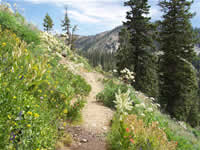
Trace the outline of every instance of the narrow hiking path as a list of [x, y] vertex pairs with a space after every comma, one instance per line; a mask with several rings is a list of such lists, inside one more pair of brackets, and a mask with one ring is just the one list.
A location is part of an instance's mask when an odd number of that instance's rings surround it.
[[[60, 62], [63, 64], [67, 65], [72, 72], [73, 70], [73, 73], [81, 75], [91, 86], [91, 91], [88, 97], [86, 98], [87, 102], [82, 112], [83, 123], [81, 125], [77, 126], [67, 126], [66, 131], [67, 129], [67, 132], [71, 133], [75, 142], [74, 142], [70, 148], [67, 148], [70, 150], [106, 150], [106, 140], [105, 142], [106, 134], [109, 129], [110, 120], [112, 119], [113, 115], [113, 111], [110, 109], [104, 106], [100, 103], [96, 101], [96, 96], [99, 92], [103, 90], [104, 87], [101, 81], [104, 77], [101, 74], [94, 71], [90, 72], [86, 71], [81, 64], [74, 64], [71, 62], [63, 58], [64, 59]], [[62, 150], [66, 150], [68, 149], [66, 148]]]

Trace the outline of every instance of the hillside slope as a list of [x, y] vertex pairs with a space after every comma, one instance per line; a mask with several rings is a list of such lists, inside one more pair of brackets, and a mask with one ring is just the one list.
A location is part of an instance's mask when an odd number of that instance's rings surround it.
[[96, 50], [106, 52], [114, 52], [118, 49], [119, 45], [118, 40], [118, 35], [122, 27], [123, 26], [120, 26], [113, 29], [114, 30], [104, 32], [93, 36], [80, 36], [75, 43], [77, 49], [79, 49], [85, 51], [91, 51]]
[[[118, 26], [112, 30], [100, 33], [96, 35], [90, 36], [77, 36], [77, 39], [75, 43], [77, 49], [87, 52], [95, 51], [106, 52], [116, 52], [119, 46], [119, 42], [118, 41], [119, 37], [119, 33], [121, 30], [123, 26]], [[195, 46], [195, 50], [198, 55], [200, 52], [200, 44], [199, 44]]]

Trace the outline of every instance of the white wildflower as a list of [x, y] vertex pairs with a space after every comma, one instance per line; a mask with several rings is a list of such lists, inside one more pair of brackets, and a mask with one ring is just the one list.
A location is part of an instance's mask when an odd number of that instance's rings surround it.
[[149, 112], [153, 112], [153, 109], [152, 108], [148, 108], [147, 111]]
[[146, 115], [143, 113], [139, 114], [143, 117]]
[[115, 73], [117, 73], [117, 70], [115, 69], [112, 71]]
[[161, 107], [160, 104], [156, 103], [155, 105], [159, 108]]
[[155, 99], [156, 98], [150, 97], [150, 100], [154, 101]]
[[117, 100], [113, 102], [116, 104], [115, 106], [117, 110], [117, 112], [120, 116], [120, 118], [118, 119], [122, 120], [124, 116], [128, 115], [127, 111], [128, 111], [132, 110], [133, 106], [132, 107], [132, 103], [129, 96], [130, 92], [130, 90], [129, 90], [125, 93], [121, 93], [120, 89], [118, 93], [119, 94], [115, 94], [116, 99]]
[[187, 128], [186, 124], [184, 124], [186, 123], [182, 121], [178, 121], [178, 124], [183, 128], [186, 130]]
[[142, 103], [139, 105], [145, 108], [146, 107], [144, 103]]
[[140, 104], [136, 104], [135, 107], [140, 107]]

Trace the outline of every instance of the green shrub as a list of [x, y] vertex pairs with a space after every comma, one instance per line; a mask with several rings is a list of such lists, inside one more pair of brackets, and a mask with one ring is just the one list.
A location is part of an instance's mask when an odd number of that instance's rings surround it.
[[[111, 80], [108, 80], [105, 84], [104, 90], [98, 94], [96, 98], [98, 99], [96, 100], [103, 102], [105, 106], [107, 106], [111, 108], [115, 108], [115, 104], [114, 101], [116, 100], [115, 93], [116, 93], [120, 90], [122, 93], [127, 92], [127, 91], [129, 87], [125, 84], [121, 84], [123, 83], [117, 84], [113, 82], [115, 81]], [[134, 95], [133, 94], [129, 96], [131, 96], [132, 99]]]

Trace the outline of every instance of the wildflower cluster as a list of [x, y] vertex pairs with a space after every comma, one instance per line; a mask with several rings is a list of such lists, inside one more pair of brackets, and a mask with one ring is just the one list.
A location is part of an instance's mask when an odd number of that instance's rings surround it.
[[43, 43], [44, 44], [40, 46], [43, 46], [47, 51], [53, 53], [51, 52], [57, 53], [55, 52], [62, 53], [65, 51], [66, 54], [69, 55], [70, 51], [69, 47], [68, 47], [63, 43], [59, 41], [51, 34], [47, 32], [41, 32], [40, 35], [41, 40]]
[[132, 72], [128, 69], [126, 68], [120, 71], [121, 75], [121, 79], [126, 83], [132, 84], [131, 83], [135, 82], [135, 76], [134, 72]]
[[[90, 90], [90, 86], [79, 76], [75, 75], [62, 65], [60, 65], [57, 58], [52, 54], [46, 52], [43, 48], [49, 44], [44, 42], [42, 42], [37, 48], [39, 54], [32, 49], [27, 43], [23, 41], [14, 33], [0, 27], [0, 91], [1, 95], [0, 104], [0, 134], [0, 149], [26, 149], [36, 149], [53, 148], [58, 137], [58, 121], [62, 118], [68, 119], [69, 114], [76, 111], [80, 112], [81, 107], [72, 108], [71, 100], [74, 96], [79, 95], [84, 96], [88, 94]], [[73, 115], [71, 120], [76, 119], [77, 115]]]
[[147, 149], [170, 150], [175, 150], [177, 145], [176, 142], [169, 142], [165, 133], [165, 132], [158, 127], [158, 123], [156, 122], [152, 122], [147, 128], [146, 126], [142, 120], [138, 120], [136, 115], [129, 115], [126, 119], [125, 118], [124, 125], [128, 130], [126, 130], [126, 132], [128, 131], [129, 135], [130, 138], [131, 136], [131, 139], [129, 138], [125, 140], [130, 141], [127, 147], [131, 149]]

